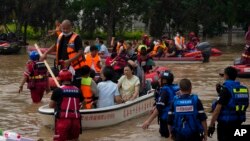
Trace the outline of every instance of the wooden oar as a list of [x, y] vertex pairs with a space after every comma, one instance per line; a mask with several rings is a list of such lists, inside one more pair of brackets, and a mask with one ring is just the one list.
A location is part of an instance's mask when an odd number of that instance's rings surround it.
[[[45, 65], [47, 68], [50, 74], [55, 82], [58, 88], [59, 86], [60, 88], [60, 85], [56, 78], [49, 65], [47, 61], [46, 60], [42, 61], [46, 64]], [[43, 55], [38, 45], [35, 43], [34, 45], [38, 52], [41, 57]]]

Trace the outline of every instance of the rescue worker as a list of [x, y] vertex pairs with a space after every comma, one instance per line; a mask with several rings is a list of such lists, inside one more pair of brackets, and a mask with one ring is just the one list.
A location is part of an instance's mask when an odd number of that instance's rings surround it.
[[90, 48], [90, 53], [89, 53], [85, 55], [86, 63], [85, 61], [86, 65], [87, 65], [97, 73], [100, 74], [101, 68], [101, 59], [99, 55], [98, 54], [98, 50], [96, 46], [94, 45], [93, 44]]
[[150, 56], [153, 57], [160, 57], [164, 56], [167, 50], [167, 47], [164, 42], [160, 39], [156, 41], [153, 51], [151, 51]]
[[57, 43], [49, 48], [41, 57], [40, 60], [42, 61], [46, 58], [48, 53], [50, 53], [54, 51], [56, 51], [56, 65], [59, 65], [59, 63], [61, 60], [65, 62], [64, 63], [65, 67], [69, 67], [69, 69], [72, 73], [74, 77], [74, 79], [73, 83], [76, 85], [81, 82], [76, 82], [76, 78], [81, 76], [80, 73], [80, 68], [84, 66], [85, 64], [85, 59], [83, 55], [83, 48], [81, 39], [79, 35], [73, 32], [72, 31], [72, 25], [70, 21], [68, 20], [64, 20], [61, 25], [62, 33], [58, 36], [57, 41]]
[[170, 134], [170, 136], [173, 140], [178, 141], [206, 141], [207, 139], [207, 125], [206, 121], [207, 117], [204, 111], [203, 105], [197, 95], [193, 94], [192, 93], [192, 85], [190, 80], [188, 79], [183, 79], [179, 81], [180, 90], [180, 94], [174, 97], [173, 101], [168, 114], [168, 122]]
[[208, 135], [210, 138], [213, 134], [215, 130], [215, 125], [216, 119], [218, 123], [217, 126], [217, 139], [220, 141], [226, 141], [231, 140], [234, 134], [235, 130], [235, 129], [240, 128], [241, 124], [246, 121], [246, 111], [248, 107], [249, 103], [249, 92], [246, 86], [245, 86], [239, 83], [241, 82], [236, 81], [237, 74], [237, 70], [230, 66], [224, 69], [224, 73], [223, 76], [225, 81], [224, 81], [223, 85], [218, 84], [216, 85], [216, 89], [219, 94], [218, 100], [217, 100], [215, 108], [212, 114], [212, 118], [209, 125], [208, 131]]
[[26, 67], [26, 71], [24, 72], [24, 76], [19, 88], [19, 93], [23, 90], [23, 86], [27, 81], [27, 88], [30, 89], [31, 95], [31, 96], [33, 103], [37, 103], [41, 102], [42, 98], [44, 94], [45, 90], [49, 91], [48, 78], [48, 74], [47, 69], [44, 63], [39, 61], [39, 56], [38, 52], [34, 51], [33, 51], [29, 53], [29, 58], [31, 59], [27, 62]]
[[182, 36], [181, 36], [180, 32], [177, 32], [175, 37], [174, 38], [175, 44], [177, 48], [177, 50], [184, 50], [186, 48], [185, 45], [185, 38]]
[[175, 96], [177, 91], [179, 91], [179, 87], [177, 84], [173, 84], [174, 79], [174, 75], [170, 72], [168, 71], [161, 73], [160, 81], [161, 89], [160, 87], [159, 95], [158, 99], [156, 103], [156, 107], [154, 108], [153, 112], [147, 120], [143, 123], [142, 127], [143, 129], [147, 129], [153, 120], [158, 116], [160, 127], [159, 131], [162, 137], [164, 137], [168, 138], [169, 136], [169, 132], [167, 124], [168, 113], [170, 106], [170, 104]]
[[79, 89], [72, 84], [72, 73], [66, 69], [64, 69], [59, 72], [59, 76], [60, 82], [62, 85], [61, 87], [54, 90], [53, 91], [49, 105], [50, 108], [55, 108], [55, 134], [53, 140], [56, 141], [64, 141], [68, 140], [77, 141], [81, 132], [81, 118], [80, 109], [83, 99], [82, 95]]
[[121, 53], [126, 51], [127, 47], [126, 42], [125, 44], [124, 40], [119, 40], [117, 43], [116, 47], [116, 51], [118, 55]]
[[62, 32], [61, 28], [61, 24], [58, 19], [57, 21], [56, 19], [55, 24], [56, 28], [54, 30], [50, 30], [48, 31], [49, 35], [47, 36], [52, 36], [56, 35], [57, 38]]
[[90, 74], [91, 70], [89, 66], [85, 65], [85, 66], [81, 68], [82, 73], [81, 84], [81, 90], [84, 100], [84, 106], [83, 104], [84, 109], [91, 109], [96, 107], [96, 103], [98, 98], [97, 90], [97, 86], [94, 80], [90, 76]]
[[207, 42], [200, 42], [202, 43], [198, 43], [196, 47], [200, 52], [201, 50], [201, 53], [203, 57], [203, 63], [208, 63], [209, 61], [209, 59], [211, 55], [211, 45]]

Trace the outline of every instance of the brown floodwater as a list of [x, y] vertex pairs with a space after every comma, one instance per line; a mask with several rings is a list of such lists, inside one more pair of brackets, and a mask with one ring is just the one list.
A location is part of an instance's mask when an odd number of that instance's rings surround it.
[[[21, 94], [18, 94], [18, 90], [23, 74], [25, 63], [28, 58], [24, 48], [19, 55], [0, 55], [0, 100], [1, 98], [0, 107], [0, 129], [7, 130], [12, 130], [26, 137], [37, 139], [41, 138], [47, 141], [52, 140], [53, 132], [51, 128], [43, 126], [40, 121], [39, 114], [37, 111], [38, 107], [48, 103], [49, 101], [49, 95], [45, 95], [41, 104], [33, 104], [30, 97], [29, 90], [25, 88]], [[225, 67], [233, 64], [233, 60], [241, 55], [241, 53], [244, 48], [243, 34], [234, 35], [233, 46], [229, 47], [225, 46], [226, 40], [226, 36], [207, 40], [215, 47], [223, 51], [223, 55], [216, 57], [212, 57], [209, 63], [201, 64], [165, 64], [174, 74], [176, 83], [183, 78], [187, 78], [191, 80], [193, 84], [193, 93], [198, 94], [203, 103], [206, 112], [208, 116], [208, 122], [210, 121], [211, 115], [208, 111], [210, 111], [211, 101], [216, 98], [215, 84], [224, 80], [218, 76], [218, 72]], [[150, 115], [146, 114], [141, 116], [119, 124], [114, 126], [97, 129], [84, 130], [80, 137], [80, 140], [103, 141], [131, 141], [133, 140], [144, 141], [167, 140], [160, 137], [158, 132], [159, 126], [156, 120], [150, 125], [149, 129], [145, 130], [141, 128], [142, 122]], [[240, 81], [249, 87], [250, 83], [249, 79], [245, 78], [239, 78]], [[216, 140], [216, 133], [212, 139], [208, 138], [210, 141]], [[248, 110], [248, 117], [250, 116], [250, 107]], [[249, 117], [246, 123], [250, 123]]]

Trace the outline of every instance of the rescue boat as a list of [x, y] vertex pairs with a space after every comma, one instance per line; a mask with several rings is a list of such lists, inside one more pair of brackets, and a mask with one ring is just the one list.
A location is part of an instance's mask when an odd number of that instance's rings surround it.
[[[154, 90], [150, 90], [147, 94], [140, 97], [132, 101], [128, 101], [124, 103], [112, 106], [102, 108], [92, 109], [81, 109], [80, 112], [82, 117], [81, 118], [82, 127], [85, 129], [96, 128], [110, 126], [123, 122], [141, 115], [146, 113], [152, 110], [154, 102]], [[42, 125], [47, 126], [54, 127], [54, 121], [55, 123], [54, 114], [54, 110], [53, 108], [49, 108], [47, 104], [43, 106], [39, 107], [38, 111], [40, 114]]]
[[180, 57], [155, 57], [152, 59], [156, 62], [155, 63], [159, 64], [164, 63], [181, 63], [179, 64], [186, 63], [201, 63], [203, 62], [203, 58], [201, 57], [188, 57], [182, 56]]
[[[189, 52], [185, 52], [184, 55], [186, 57], [201, 57], [202, 55], [201, 51], [196, 50], [198, 51]], [[219, 49], [215, 48], [211, 48], [211, 56], [218, 56], [222, 55], [222, 53]]]
[[[36, 51], [36, 50], [35, 46], [29, 45], [30, 46], [26, 46], [28, 47], [26, 48], [28, 53], [32, 51]], [[57, 52], [52, 52], [47, 55], [48, 58], [52, 58], [55, 59], [56, 53]], [[49, 48], [44, 48], [40, 47], [41, 52], [44, 54]]]
[[241, 77], [246, 77], [250, 78], [250, 64], [240, 64], [238, 65], [234, 65], [233, 67], [237, 69], [238, 73], [238, 75], [236, 76]]
[[159, 75], [163, 72], [167, 71], [169, 69], [166, 67], [160, 66], [156, 66], [158, 67], [154, 68], [152, 72], [145, 74], [145, 79], [150, 81], [152, 83], [153, 82], [157, 82], [158, 81], [160, 76]]
[[21, 48], [21, 47], [18, 42], [12, 42], [4, 41], [0, 41], [0, 54], [7, 55], [11, 54], [15, 54], [19, 52]]

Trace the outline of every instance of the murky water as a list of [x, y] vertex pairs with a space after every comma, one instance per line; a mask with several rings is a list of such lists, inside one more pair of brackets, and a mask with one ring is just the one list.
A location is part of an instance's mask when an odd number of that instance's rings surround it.
[[[37, 111], [38, 107], [49, 102], [49, 95], [46, 94], [41, 104], [32, 104], [29, 92], [25, 87], [24, 91], [20, 94], [18, 94], [18, 87], [21, 81], [25, 62], [27, 61], [28, 57], [23, 49], [19, 55], [12, 55], [6, 56], [0, 55], [0, 100], [1, 98], [0, 106], [0, 128], [4, 130], [12, 130], [18, 132], [22, 135], [36, 139], [41, 138], [45, 140], [52, 140], [53, 132], [50, 128], [42, 126], [40, 122], [39, 115]], [[210, 62], [205, 64], [167, 64], [165, 65], [175, 73], [175, 82], [177, 82], [183, 78], [190, 78], [193, 84], [193, 92], [198, 94], [204, 105], [206, 112], [210, 110], [211, 101], [216, 98], [215, 84], [223, 80], [219, 77], [218, 72], [222, 69], [229, 65], [232, 65], [235, 58], [239, 57], [244, 47], [243, 36], [239, 35], [240, 36], [234, 36], [234, 44], [231, 48], [221, 45], [226, 43], [226, 38], [217, 38], [208, 40], [216, 47], [223, 51], [223, 55], [218, 57], [212, 57]], [[144, 141], [167, 140], [160, 137], [158, 131], [159, 127], [156, 120], [150, 125], [149, 129], [144, 130], [140, 127], [143, 122], [148, 116], [147, 114], [111, 127], [102, 128], [100, 129], [84, 130], [83, 134], [80, 136], [80, 140], [107, 141], [114, 141], [118, 140], [125, 141], [131, 141], [133, 140]], [[250, 83], [249, 79], [240, 78], [239, 80], [246, 85], [250, 87]], [[207, 139], [210, 140], [216, 140], [216, 133], [213, 139]], [[208, 113], [209, 121], [212, 114]], [[250, 118], [248, 118], [248, 123], [250, 123]], [[250, 117], [249, 111], [247, 116]]]

